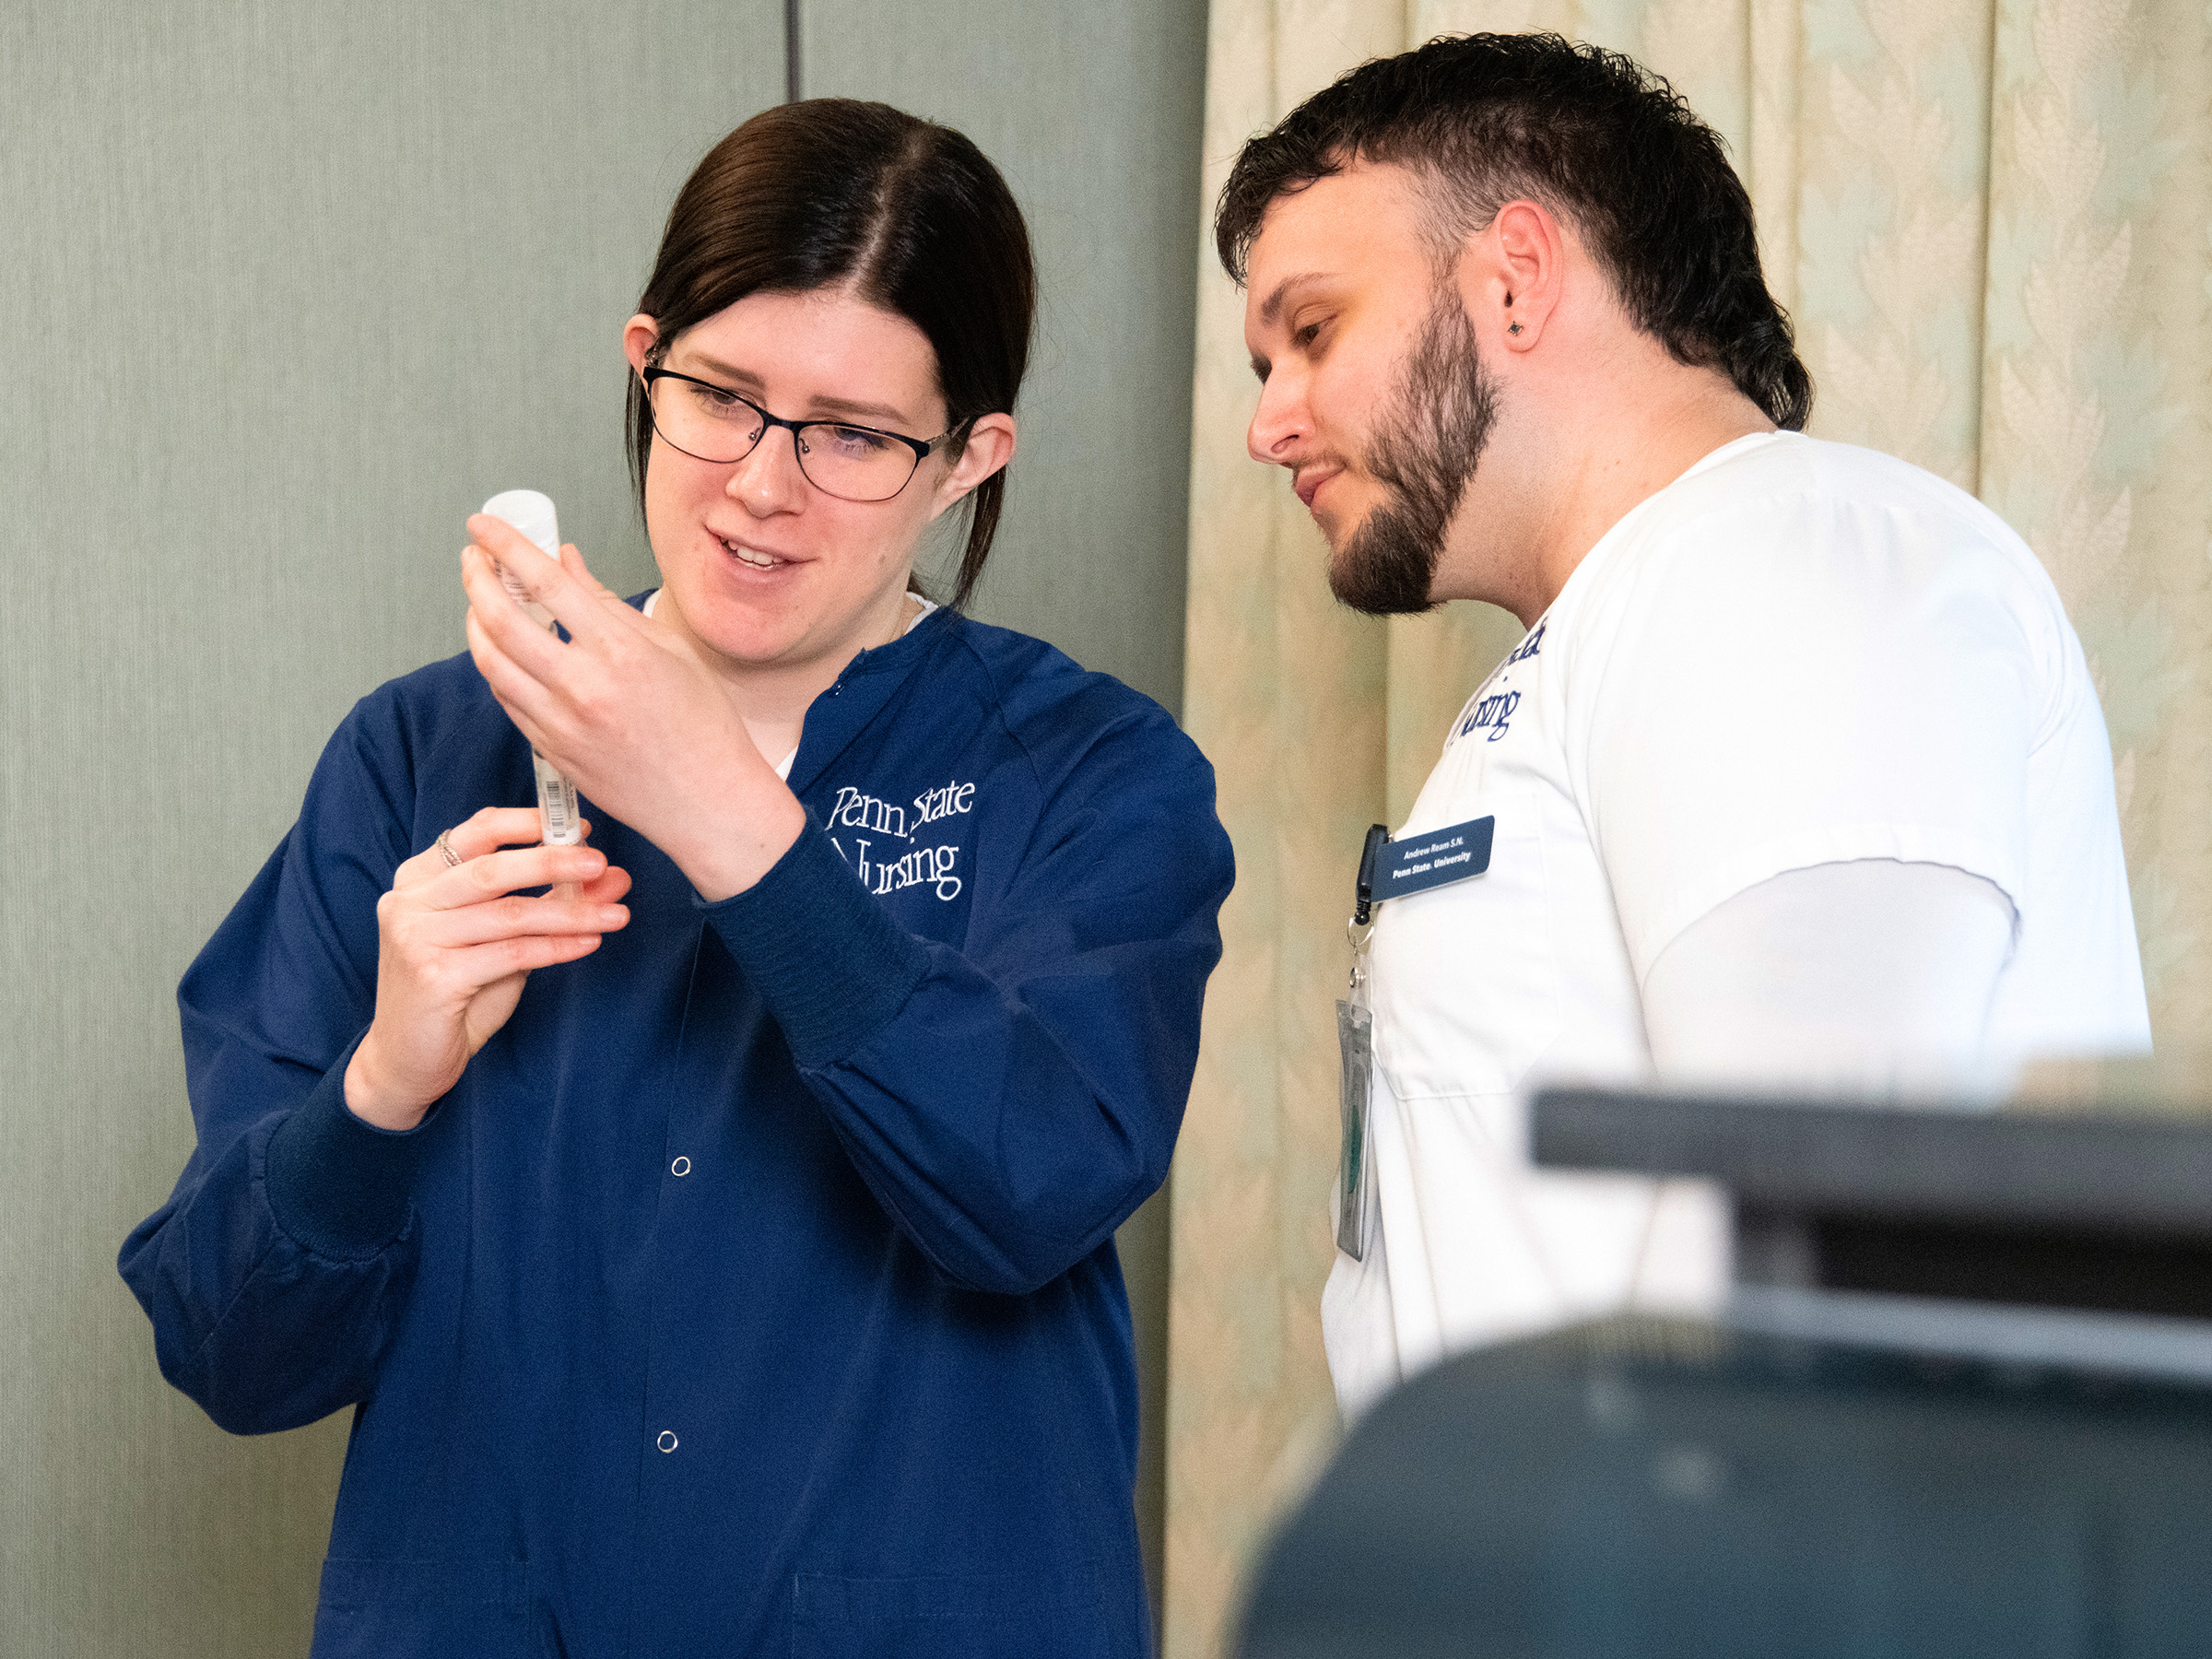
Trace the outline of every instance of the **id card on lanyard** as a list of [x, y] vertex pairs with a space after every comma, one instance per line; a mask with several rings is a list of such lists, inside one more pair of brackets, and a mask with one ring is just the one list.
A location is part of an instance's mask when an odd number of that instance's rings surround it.
[[1374, 904], [1481, 875], [1488, 869], [1495, 828], [1494, 815], [1393, 841], [1384, 824], [1371, 825], [1366, 836], [1356, 881], [1355, 908], [1347, 928], [1353, 957], [1347, 996], [1335, 1004], [1340, 1053], [1340, 1118], [1342, 1137], [1337, 1188], [1336, 1246], [1357, 1262], [1365, 1260], [1376, 1208], [1371, 1148], [1373, 1028], [1367, 968]]

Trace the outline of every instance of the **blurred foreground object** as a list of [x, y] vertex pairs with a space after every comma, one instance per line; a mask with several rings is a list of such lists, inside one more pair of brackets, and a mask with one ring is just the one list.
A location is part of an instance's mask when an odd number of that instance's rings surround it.
[[2035, 1088], [2006, 1111], [1967, 1113], [1555, 1090], [1535, 1102], [1532, 1149], [1539, 1165], [1711, 1176], [1734, 1198], [1736, 1286], [1717, 1322], [1620, 1317], [1463, 1356], [1415, 1380], [1373, 1409], [1263, 1560], [1240, 1646], [1250, 1659], [1357, 1654], [1510, 1659], [1845, 1656], [1915, 1659], [2200, 1655], [2212, 1647], [2212, 1127], [2137, 1072], [2124, 1087], [2082, 1076]]

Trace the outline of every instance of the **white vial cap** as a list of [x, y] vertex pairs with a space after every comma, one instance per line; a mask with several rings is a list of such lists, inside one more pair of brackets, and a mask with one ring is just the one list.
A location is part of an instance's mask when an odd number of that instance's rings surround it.
[[516, 488], [495, 495], [483, 505], [482, 512], [500, 519], [522, 533], [548, 556], [558, 557], [559, 540], [555, 505], [549, 497], [539, 491]]

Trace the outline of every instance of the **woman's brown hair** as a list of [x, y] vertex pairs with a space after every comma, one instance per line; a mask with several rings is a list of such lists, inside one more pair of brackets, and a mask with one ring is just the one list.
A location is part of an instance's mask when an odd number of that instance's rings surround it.
[[[1026, 367], [1036, 297], [1031, 253], [1023, 218], [999, 172], [963, 135], [881, 103], [820, 98], [778, 106], [754, 116], [716, 144], [677, 195], [639, 311], [655, 319], [660, 353], [684, 330], [756, 291], [806, 292], [835, 287], [913, 323], [934, 349], [947, 417], [947, 453], [956, 458], [976, 417], [1012, 410]], [[1004, 468], [971, 492], [968, 532], [950, 606], [965, 605], [988, 557], [1004, 505]], [[641, 382], [632, 374], [627, 401], [631, 472], [641, 509], [654, 429]]]

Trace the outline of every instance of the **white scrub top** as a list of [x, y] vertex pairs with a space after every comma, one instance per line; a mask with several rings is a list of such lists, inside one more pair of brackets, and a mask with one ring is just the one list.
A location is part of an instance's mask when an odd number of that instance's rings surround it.
[[1993, 1056], [2141, 1051], [2150, 1036], [2115, 808], [2110, 745], [2081, 649], [2047, 576], [2028, 547], [1980, 502], [1923, 471], [1869, 451], [1776, 432], [1727, 444], [1628, 513], [1586, 556], [1547, 613], [1459, 714], [1401, 837], [1494, 815], [1492, 858], [1486, 875], [1382, 904], [1371, 945], [1375, 1060], [1371, 1142], [1379, 1218], [1363, 1262], [1340, 1253], [1324, 1298], [1324, 1334], [1341, 1403], [1349, 1413], [1448, 1351], [1620, 1308], [1702, 1309], [1717, 1301], [1726, 1276], [1726, 1221], [1716, 1194], [1698, 1183], [1532, 1171], [1526, 1157], [1525, 1094], [1545, 1081], [1651, 1082], [1641, 995], [1667, 945], [1733, 898], [1781, 874], [1867, 859], [1947, 867], [1984, 881], [2009, 902], [2013, 936], [1965, 1043]]

